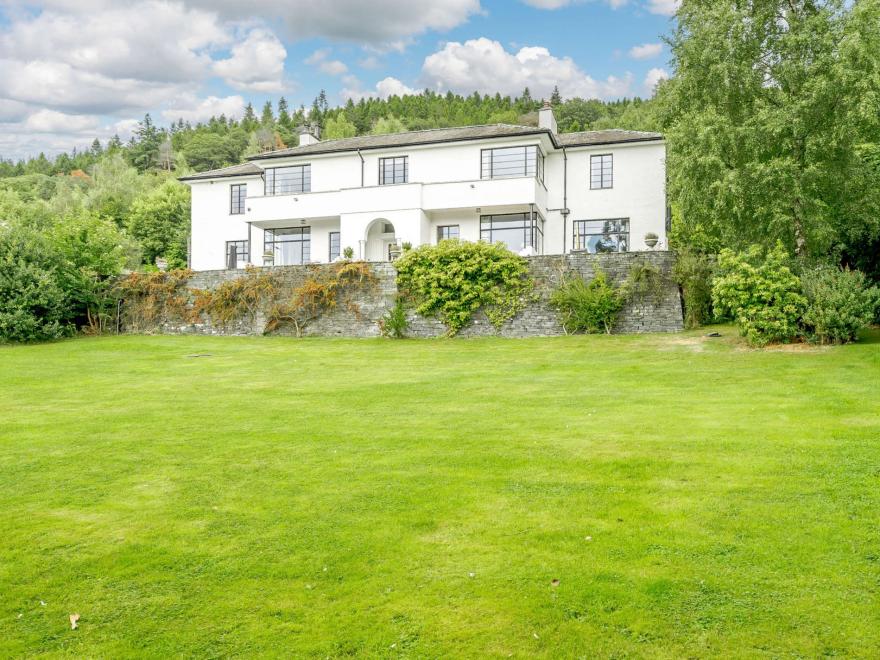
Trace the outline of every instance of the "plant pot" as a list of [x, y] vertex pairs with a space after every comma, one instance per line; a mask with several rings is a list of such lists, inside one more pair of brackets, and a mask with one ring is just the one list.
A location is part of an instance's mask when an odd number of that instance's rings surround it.
[[655, 235], [646, 235], [644, 240], [647, 246], [652, 249], [658, 244], [659, 238]]

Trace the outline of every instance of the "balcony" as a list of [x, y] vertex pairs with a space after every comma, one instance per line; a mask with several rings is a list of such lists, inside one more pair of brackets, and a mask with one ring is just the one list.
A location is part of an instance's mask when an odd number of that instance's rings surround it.
[[504, 206], [536, 204], [541, 210], [546, 208], [546, 188], [532, 176], [515, 178], [422, 184], [418, 183], [351, 188], [332, 191], [270, 196], [248, 197], [246, 204], [248, 221], [267, 221], [306, 218], [336, 217], [351, 213], [380, 213], [394, 210], [421, 209], [428, 211], [453, 210], [461, 208], [487, 208]]

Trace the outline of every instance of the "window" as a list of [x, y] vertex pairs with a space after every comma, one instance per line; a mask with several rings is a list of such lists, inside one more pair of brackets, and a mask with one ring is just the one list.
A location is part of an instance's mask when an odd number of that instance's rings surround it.
[[229, 269], [243, 268], [249, 261], [249, 248], [247, 240], [240, 240], [236, 241], [226, 241], [226, 267]]
[[341, 256], [341, 239], [340, 232], [329, 232], [329, 261], [333, 261]]
[[487, 179], [535, 176], [543, 183], [544, 177], [544, 156], [537, 146], [526, 146], [524, 147], [511, 147], [482, 150], [482, 157], [481, 178]]
[[437, 238], [438, 242], [444, 240], [455, 239], [459, 239], [460, 233], [460, 229], [459, 225], [448, 225], [446, 226], [438, 226], [437, 231]]
[[400, 184], [408, 182], [408, 157], [403, 157], [381, 158], [379, 161], [379, 185]]
[[481, 216], [480, 222], [481, 234], [481, 240], [491, 243], [503, 242], [511, 251], [517, 253], [529, 247], [541, 254], [543, 248], [543, 220], [537, 213], [531, 212], [524, 213]]
[[586, 251], [592, 253], [625, 252], [628, 250], [629, 238], [629, 219], [607, 219], [605, 220], [580, 220], [573, 223], [574, 232], [573, 249]]
[[245, 214], [245, 205], [247, 190], [246, 184], [235, 184], [230, 186], [230, 215]]
[[590, 184], [590, 189], [608, 189], [613, 187], [613, 157], [610, 153], [605, 155], [592, 155], [590, 161], [591, 165]]
[[300, 265], [310, 262], [310, 227], [293, 227], [265, 231], [265, 249], [274, 253], [274, 265]]
[[265, 190], [265, 195], [279, 195], [311, 192], [311, 177], [310, 164], [296, 166], [273, 168], [266, 169], [264, 174]]

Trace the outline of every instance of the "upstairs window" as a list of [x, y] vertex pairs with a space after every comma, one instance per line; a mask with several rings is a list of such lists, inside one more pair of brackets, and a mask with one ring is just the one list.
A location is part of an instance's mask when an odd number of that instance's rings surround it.
[[437, 238], [438, 242], [444, 240], [459, 239], [460, 235], [460, 226], [458, 225], [437, 226]]
[[301, 165], [266, 169], [264, 174], [265, 188], [265, 196], [303, 193], [311, 192], [311, 175], [310, 164]]
[[618, 219], [588, 220], [574, 221], [573, 249], [595, 253], [627, 252], [629, 242], [629, 220], [624, 218]]
[[482, 150], [481, 179], [507, 178], [533, 176], [544, 182], [544, 155], [537, 146], [525, 146], [523, 147], [508, 147]]
[[245, 204], [247, 192], [247, 188], [246, 184], [235, 184], [230, 186], [230, 214], [232, 215], [245, 214]]
[[381, 158], [379, 161], [379, 185], [402, 184], [408, 182], [408, 156], [399, 157]]
[[610, 153], [603, 155], [592, 155], [590, 161], [591, 168], [590, 177], [590, 189], [609, 189], [613, 187], [613, 157]]

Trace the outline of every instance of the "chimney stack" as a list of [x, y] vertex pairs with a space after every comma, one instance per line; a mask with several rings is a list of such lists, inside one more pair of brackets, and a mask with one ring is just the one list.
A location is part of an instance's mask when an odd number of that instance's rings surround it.
[[311, 124], [308, 126], [301, 126], [299, 129], [299, 146], [305, 146], [320, 143], [320, 127], [315, 124]]
[[557, 122], [551, 105], [549, 101], [545, 101], [543, 106], [539, 111], [539, 115], [538, 122], [539, 128], [548, 129], [554, 134], [558, 133]]

